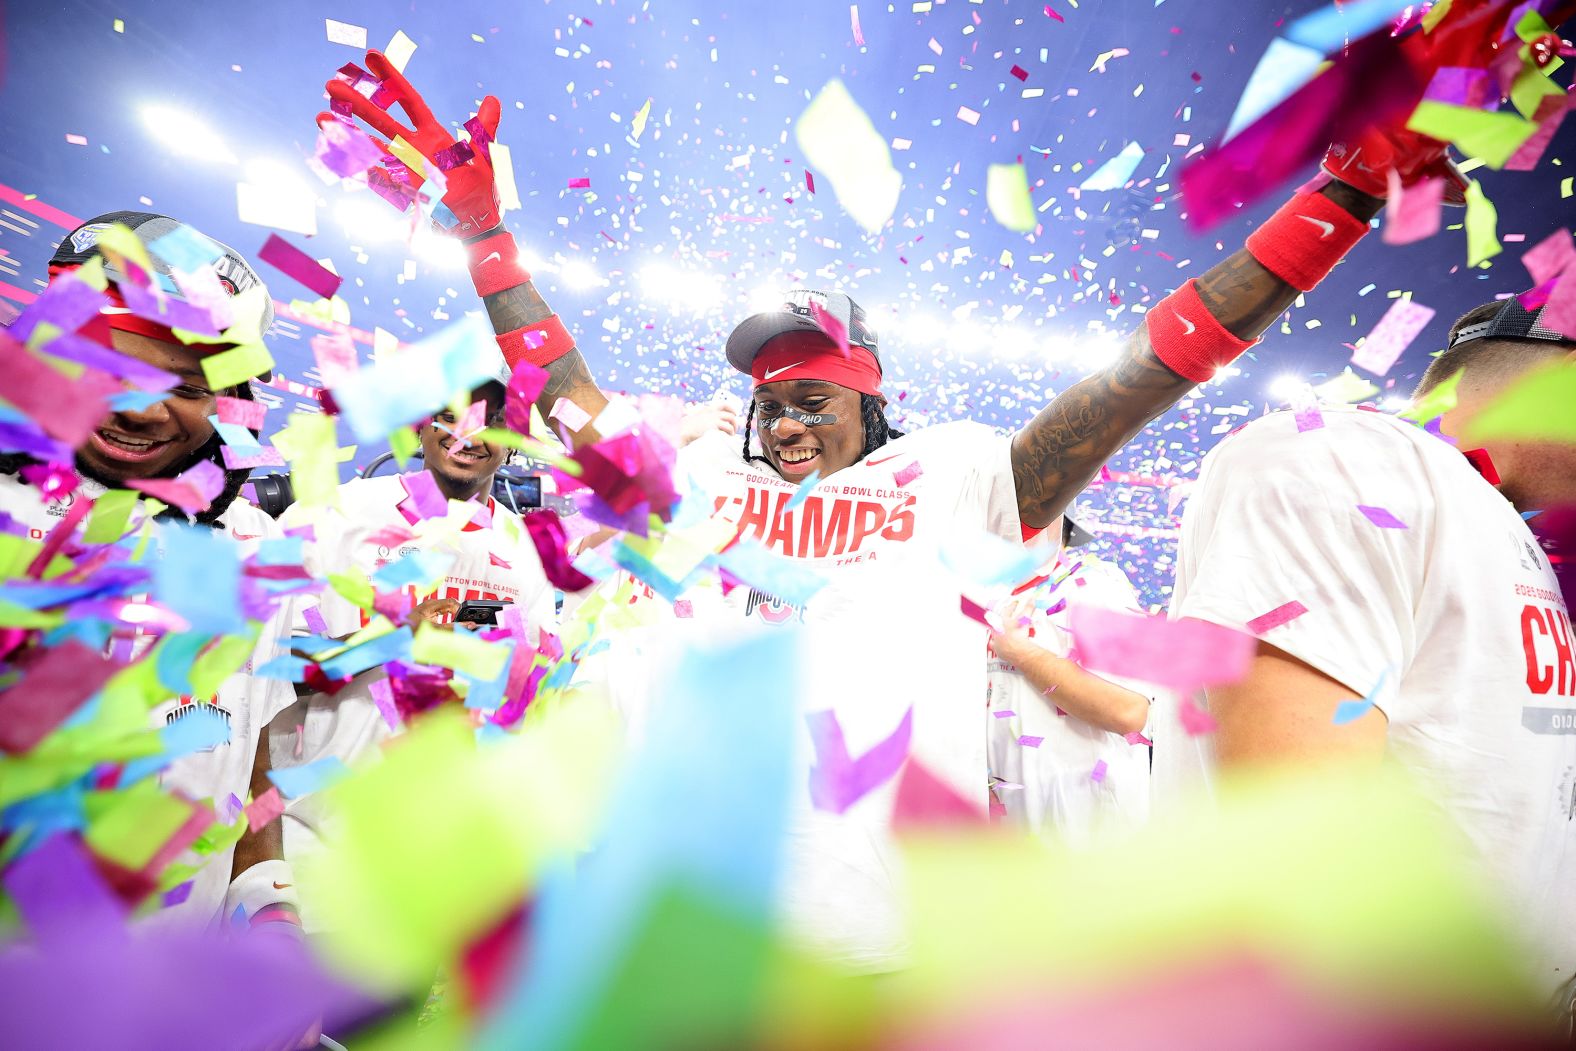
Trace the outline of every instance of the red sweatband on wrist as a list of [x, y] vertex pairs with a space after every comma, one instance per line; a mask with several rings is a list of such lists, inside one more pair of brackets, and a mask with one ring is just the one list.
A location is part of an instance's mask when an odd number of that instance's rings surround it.
[[497, 341], [504, 358], [511, 370], [522, 360], [538, 367], [545, 367], [573, 350], [575, 346], [574, 340], [565, 327], [558, 315], [554, 314], [534, 325], [499, 334]]
[[477, 293], [484, 297], [519, 286], [531, 280], [531, 275], [519, 262], [517, 245], [511, 233], [500, 227], [497, 231], [478, 240], [465, 242], [468, 268]]
[[1234, 360], [1258, 341], [1240, 339], [1225, 329], [1203, 304], [1192, 279], [1160, 301], [1147, 313], [1145, 322], [1151, 347], [1164, 364], [1179, 376], [1198, 384], [1211, 379], [1220, 367]]
[[1317, 193], [1297, 195], [1247, 238], [1245, 247], [1262, 266], [1299, 290], [1310, 291], [1322, 280], [1370, 228], [1368, 223], [1352, 215], [1329, 198]]
[[251, 917], [249, 925], [254, 928], [266, 923], [284, 923], [299, 928], [303, 925], [295, 911], [287, 906], [277, 904], [264, 907]]

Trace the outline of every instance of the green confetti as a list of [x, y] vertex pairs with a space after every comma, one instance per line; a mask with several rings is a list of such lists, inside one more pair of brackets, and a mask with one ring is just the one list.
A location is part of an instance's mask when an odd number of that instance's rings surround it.
[[1425, 100], [1419, 104], [1407, 123], [1408, 129], [1457, 145], [1465, 153], [1480, 158], [1491, 168], [1500, 169], [1523, 143], [1538, 129], [1536, 124], [1512, 113], [1501, 113]]
[[211, 388], [215, 390], [226, 390], [237, 386], [273, 368], [274, 360], [265, 346], [260, 343], [239, 345], [202, 358], [203, 371]]
[[140, 870], [151, 860], [158, 850], [192, 815], [191, 805], [160, 790], [156, 780], [147, 780], [113, 793], [106, 793], [105, 808], [90, 823], [84, 838], [97, 855], [133, 871]]
[[484, 681], [491, 681], [501, 673], [512, 651], [505, 645], [484, 640], [464, 630], [445, 630], [429, 623], [423, 623], [415, 634], [412, 647], [412, 657], [416, 662], [450, 668]]
[[902, 187], [902, 178], [893, 166], [887, 142], [841, 82], [835, 78], [827, 83], [800, 116], [795, 127], [796, 140], [811, 168], [830, 182], [840, 206], [870, 234], [879, 231], [893, 215]]
[[987, 174], [987, 203], [993, 218], [1001, 225], [1014, 232], [1025, 233], [1032, 231], [1037, 224], [1026, 173], [1022, 164], [990, 164]]
[[1474, 179], [1465, 192], [1466, 208], [1465, 222], [1468, 244], [1468, 266], [1474, 268], [1503, 251], [1497, 236], [1497, 209], [1482, 191], [1481, 184]]
[[1399, 415], [1422, 426], [1443, 415], [1456, 407], [1458, 400], [1458, 388], [1465, 370], [1460, 369], [1416, 400]]
[[105, 544], [117, 542], [127, 532], [131, 512], [135, 505], [139, 494], [131, 490], [113, 489], [105, 492], [98, 497], [90, 514], [83, 538], [87, 544]]
[[1556, 360], [1524, 374], [1476, 415], [1463, 430], [1463, 440], [1473, 446], [1487, 439], [1508, 439], [1566, 443], [1576, 443], [1576, 364], [1566, 360]]

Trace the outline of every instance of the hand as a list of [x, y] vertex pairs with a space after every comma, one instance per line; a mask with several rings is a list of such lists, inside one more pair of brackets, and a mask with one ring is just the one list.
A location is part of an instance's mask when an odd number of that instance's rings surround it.
[[[441, 201], [455, 217], [456, 225], [447, 231], [471, 239], [501, 225], [499, 195], [487, 145], [495, 138], [502, 109], [496, 96], [483, 98], [475, 121], [466, 123], [473, 136], [470, 143], [459, 144], [435, 118], [422, 98], [381, 52], [369, 49], [366, 60], [368, 71], [382, 82], [378, 94], [391, 105], [398, 103], [412, 123], [409, 128], [401, 124], [386, 110], [362, 95], [350, 84], [337, 78], [325, 85], [331, 98], [349, 107], [354, 114], [387, 140], [403, 138], [438, 170], [452, 163], [443, 174], [448, 189]], [[421, 172], [412, 172], [414, 190], [425, 180]], [[319, 114], [318, 123], [341, 118], [329, 113]], [[386, 154], [390, 153], [388, 141], [379, 141]], [[390, 156], [381, 168], [388, 176]]]
[[712, 402], [687, 406], [680, 428], [679, 437], [681, 446], [688, 445], [711, 430], [716, 430], [728, 435], [737, 434], [740, 422], [738, 412], [733, 406], [723, 403]]
[[447, 597], [434, 597], [417, 604], [407, 617], [407, 623], [414, 627], [418, 627], [420, 623], [425, 622], [443, 630], [453, 630], [452, 618], [461, 606], [459, 600]]
[[1458, 206], [1465, 204], [1465, 192], [1469, 182], [1449, 156], [1447, 144], [1397, 125], [1376, 125], [1352, 141], [1332, 144], [1323, 163], [1324, 170], [1338, 180], [1371, 197], [1387, 199], [1392, 192], [1390, 183], [1392, 172], [1402, 188], [1433, 178], [1445, 179], [1443, 203]]
[[989, 648], [997, 657], [1010, 664], [1018, 664], [1025, 655], [1044, 648], [1036, 643], [1030, 635], [1030, 626], [1023, 622], [1032, 615], [1034, 608], [1033, 601], [1026, 596], [1015, 596], [998, 605], [995, 610], [1003, 626], [1003, 630], [992, 634], [989, 641]]

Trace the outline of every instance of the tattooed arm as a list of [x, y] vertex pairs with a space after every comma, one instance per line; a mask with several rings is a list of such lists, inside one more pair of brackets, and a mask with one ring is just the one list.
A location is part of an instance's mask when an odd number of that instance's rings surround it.
[[[544, 419], [548, 418], [553, 407], [560, 398], [567, 398], [594, 420], [609, 401], [593, 379], [582, 355], [576, 348], [546, 366], [550, 378], [535, 403]], [[494, 330], [500, 334], [537, 324], [553, 313], [530, 280], [522, 284], [485, 297], [484, 302]], [[599, 440], [594, 427], [590, 422], [570, 433], [576, 447]]]
[[[1049, 527], [1113, 454], [1197, 384], [1174, 373], [1154, 354], [1145, 324], [1134, 333], [1118, 362], [1063, 391], [1012, 439], [1011, 457], [1021, 522], [1030, 529]], [[1261, 265], [1243, 248], [1198, 278], [1195, 285], [1206, 308], [1232, 335], [1245, 340], [1256, 339], [1301, 293]], [[1384, 203], [1335, 180], [1319, 192], [1360, 220], [1368, 221]]]

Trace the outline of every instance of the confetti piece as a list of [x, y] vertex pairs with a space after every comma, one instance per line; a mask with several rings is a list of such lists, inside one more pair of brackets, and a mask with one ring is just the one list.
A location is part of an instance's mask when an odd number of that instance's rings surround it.
[[895, 484], [900, 487], [906, 486], [913, 481], [923, 475], [923, 468], [917, 460], [894, 472], [893, 476]]
[[893, 806], [893, 827], [901, 831], [918, 827], [933, 828], [939, 826], [975, 826], [983, 823], [984, 816], [945, 782], [925, 768], [918, 760], [911, 757], [902, 769]]
[[373, 442], [442, 408], [455, 395], [467, 393], [494, 378], [497, 349], [485, 318], [469, 315], [400, 353], [377, 361], [343, 378], [333, 393], [342, 415], [360, 441]]
[[895, 210], [903, 180], [892, 164], [890, 151], [886, 142], [840, 80], [834, 79], [825, 85], [795, 123], [795, 138], [809, 166], [829, 180], [840, 206], [868, 232], [875, 233], [884, 226]]
[[1439, 229], [1445, 179], [1438, 177], [1426, 179], [1407, 187], [1402, 187], [1399, 179], [1392, 171], [1390, 192], [1386, 202], [1382, 240], [1388, 244], [1402, 244], [1411, 243], [1433, 235]]
[[572, 432], [577, 432], [591, 422], [592, 417], [576, 403], [567, 398], [560, 397], [554, 404], [549, 414], [551, 418], [555, 419], [562, 423]]
[[1020, 746], [1031, 748], [1039, 748], [1043, 742], [1044, 738], [1040, 736], [1026, 735], [1021, 735], [1017, 738], [1017, 742]]
[[[631, 132], [631, 137], [639, 141], [648, 121], [653, 99], [648, 97], [632, 119]], [[857, 22], [857, 9], [854, 16]]]
[[254, 833], [272, 822], [284, 812], [285, 804], [277, 788], [271, 786], [267, 791], [247, 805], [244, 811], [250, 831]]
[[1191, 696], [1184, 696], [1179, 703], [1179, 719], [1187, 736], [1197, 736], [1215, 732], [1219, 726], [1211, 714], [1198, 706]]
[[1384, 25], [1410, 5], [1404, 0], [1360, 0], [1356, 2], [1332, 3], [1298, 19], [1289, 26], [1285, 34], [1288, 40], [1322, 53], [1338, 50], [1348, 41], [1365, 36]]
[[363, 27], [338, 21], [331, 18], [325, 18], [327, 40], [331, 43], [342, 44], [361, 50], [367, 49], [367, 30]]
[[1107, 161], [1080, 184], [1079, 189], [1100, 191], [1120, 189], [1129, 181], [1144, 155], [1144, 149], [1136, 142], [1129, 142], [1117, 155]]
[[568, 180], [568, 188], [573, 189], [590, 188], [590, 181], [589, 177], [573, 177]]
[[1252, 636], [1191, 618], [1176, 621], [1117, 612], [1079, 603], [1069, 605], [1070, 626], [1082, 665], [1092, 672], [1119, 674], [1183, 691], [1195, 689], [1200, 686], [1235, 681], [1245, 675], [1256, 644]]
[[1105, 760], [1098, 760], [1094, 767], [1090, 773], [1090, 780], [1101, 784], [1105, 779], [1108, 769], [1108, 765]]
[[1576, 253], [1569, 230], [1561, 228], [1522, 255], [1522, 263], [1537, 284], [1547, 290], [1539, 320], [1542, 325], [1576, 340]]
[[1474, 179], [1465, 191], [1466, 207], [1465, 223], [1468, 245], [1468, 267], [1475, 267], [1503, 251], [1497, 235], [1498, 212], [1496, 208], [1483, 192], [1480, 183]]
[[72, 639], [67, 639], [52, 647], [29, 652], [16, 669], [21, 677], [0, 695], [0, 750], [14, 754], [28, 753], [101, 688], [121, 668], [97, 652]]
[[812, 804], [818, 810], [840, 814], [895, 775], [908, 755], [912, 732], [913, 711], [911, 706], [891, 734], [857, 757], [850, 757], [841, 727], [833, 710], [808, 713], [805, 717], [813, 743], [816, 759], [810, 772], [809, 787]]
[[1024, 233], [1034, 230], [1037, 222], [1024, 167], [1019, 164], [991, 164], [987, 172], [987, 203], [992, 216], [999, 224], [1015, 232]]
[[502, 642], [489, 642], [466, 631], [443, 630], [424, 621], [416, 631], [411, 649], [412, 658], [419, 663], [447, 667], [482, 681], [490, 681], [498, 677], [507, 665], [511, 651], [510, 644]]
[[817, 467], [811, 473], [801, 480], [796, 490], [784, 508], [784, 512], [795, 510], [804, 503], [820, 482], [820, 473]]
[[1467, 154], [1481, 159], [1492, 169], [1502, 169], [1513, 155], [1537, 130], [1537, 125], [1513, 113], [1493, 112], [1472, 107], [1451, 105], [1424, 99], [1406, 122], [1408, 129], [1454, 144]]
[[397, 71], [403, 73], [408, 62], [417, 48], [417, 44], [402, 30], [397, 30], [393, 37], [383, 51], [391, 66]]
[[1576, 364], [1566, 360], [1554, 360], [1529, 371], [1512, 382], [1509, 387], [1476, 414], [1463, 429], [1462, 441], [1475, 445], [1491, 439], [1576, 443], [1576, 413], [1571, 410], [1576, 404]]
[[1262, 635], [1272, 629], [1283, 625], [1308, 612], [1305, 606], [1299, 601], [1293, 600], [1246, 622], [1246, 629], [1255, 635]]
[[850, 5], [850, 10], [851, 30], [854, 42], [858, 46], [862, 47], [865, 46], [865, 39], [862, 32], [860, 21], [860, 17], [857, 4]]
[[298, 766], [271, 769], [267, 775], [281, 794], [290, 799], [296, 799], [317, 791], [348, 775], [350, 771], [339, 757], [328, 756], [316, 761]]
[[1406, 524], [1387, 510], [1381, 507], [1365, 505], [1357, 505], [1357, 509], [1373, 524], [1379, 528], [1394, 529], [1407, 529]]
[[331, 272], [310, 256], [291, 245], [277, 235], [271, 234], [257, 254], [258, 258], [284, 273], [323, 298], [331, 298], [339, 288], [343, 279], [338, 275]]
[[1296, 44], [1277, 37], [1271, 42], [1250, 76], [1222, 138], [1228, 140], [1269, 112], [1311, 79], [1326, 60], [1321, 49]]
[[241, 612], [240, 573], [236, 544], [226, 535], [203, 526], [186, 526], [172, 523], [166, 527], [162, 556], [154, 565], [153, 592], [161, 604], [184, 619], [196, 631], [212, 634], [237, 634], [245, 629], [245, 620]]
[[201, 360], [204, 374], [211, 388], [215, 390], [227, 390], [272, 370], [276, 362], [262, 342], [238, 346], [206, 356]]
[[241, 221], [310, 237], [317, 234], [316, 197], [309, 191], [281, 182], [265, 186], [244, 182], [236, 183], [237, 215]]
[[1352, 356], [1352, 364], [1380, 376], [1385, 375], [1400, 356], [1435, 315], [1434, 309], [1403, 297], [1394, 302]]

